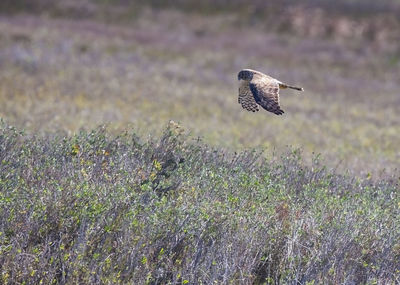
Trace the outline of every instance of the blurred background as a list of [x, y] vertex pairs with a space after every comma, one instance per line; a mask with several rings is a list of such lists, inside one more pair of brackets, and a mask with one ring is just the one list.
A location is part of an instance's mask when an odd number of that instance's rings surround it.
[[[306, 159], [320, 153], [330, 167], [374, 177], [399, 172], [400, 154], [400, 0], [302, 0], [298, 1], [192, 0], [163, 1], [91, 0], [1, 0], [0, 5], [0, 117], [32, 134], [64, 131], [72, 134], [82, 128], [90, 129], [106, 123], [111, 131], [116, 133], [133, 128], [143, 136], [159, 134], [170, 119], [178, 122], [195, 137], [200, 136], [209, 144], [235, 151], [247, 148], [266, 148], [266, 155], [281, 153], [288, 148], [301, 148]], [[281, 105], [285, 112], [284, 116], [276, 116], [268, 112], [248, 113], [237, 104], [237, 72], [243, 68], [254, 68], [290, 84], [304, 86], [304, 93], [287, 90], [281, 91]]]

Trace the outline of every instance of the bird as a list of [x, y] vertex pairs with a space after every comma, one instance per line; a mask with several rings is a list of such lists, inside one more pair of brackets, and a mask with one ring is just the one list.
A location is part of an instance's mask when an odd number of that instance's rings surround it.
[[281, 115], [285, 112], [281, 108], [279, 102], [279, 89], [284, 89], [289, 88], [300, 91], [304, 91], [304, 88], [289, 85], [278, 80], [259, 71], [248, 69], [242, 69], [238, 74], [238, 79], [240, 83], [239, 90], [238, 102], [245, 110], [255, 112], [260, 110], [259, 105], [267, 111], [271, 112], [277, 115]]

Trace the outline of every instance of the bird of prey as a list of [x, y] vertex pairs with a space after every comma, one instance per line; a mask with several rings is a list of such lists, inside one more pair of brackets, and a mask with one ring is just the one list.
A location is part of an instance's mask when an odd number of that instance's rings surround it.
[[303, 91], [303, 88], [288, 85], [274, 78], [255, 70], [247, 69], [243, 69], [238, 74], [238, 79], [240, 82], [238, 102], [245, 110], [254, 112], [259, 111], [259, 106], [270, 112], [271, 112], [277, 115], [281, 115], [285, 112], [280, 108], [279, 101], [279, 89], [291, 88], [299, 91]]

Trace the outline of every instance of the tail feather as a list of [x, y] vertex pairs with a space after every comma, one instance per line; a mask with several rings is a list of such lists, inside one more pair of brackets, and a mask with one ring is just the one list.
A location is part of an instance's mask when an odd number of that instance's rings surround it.
[[286, 84], [280, 83], [279, 86], [280, 84], [280, 88], [286, 89], [284, 88], [289, 88], [300, 91], [304, 91], [304, 89], [300, 87], [292, 86]]
[[289, 86], [289, 84], [287, 87], [292, 89], [300, 91], [304, 91], [304, 89], [300, 87], [293, 86]]

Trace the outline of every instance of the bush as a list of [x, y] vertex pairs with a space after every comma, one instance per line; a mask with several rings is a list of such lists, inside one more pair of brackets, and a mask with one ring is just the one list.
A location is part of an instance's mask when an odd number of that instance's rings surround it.
[[113, 138], [102, 128], [70, 137], [60, 135], [30, 136], [3, 123], [0, 128], [0, 255], [1, 283], [49, 284], [56, 283], [68, 284], [119, 283], [146, 284], [192, 284], [237, 283], [346, 284], [375, 283], [386, 284], [399, 282], [400, 254], [399, 196], [398, 185], [390, 182], [371, 183], [333, 173], [322, 165], [317, 156], [311, 167], [305, 167], [299, 151], [293, 151], [274, 162], [263, 159], [256, 150], [235, 154], [212, 148], [185, 135], [181, 127], [171, 122], [160, 139], [143, 141], [133, 134], [125, 133]]

